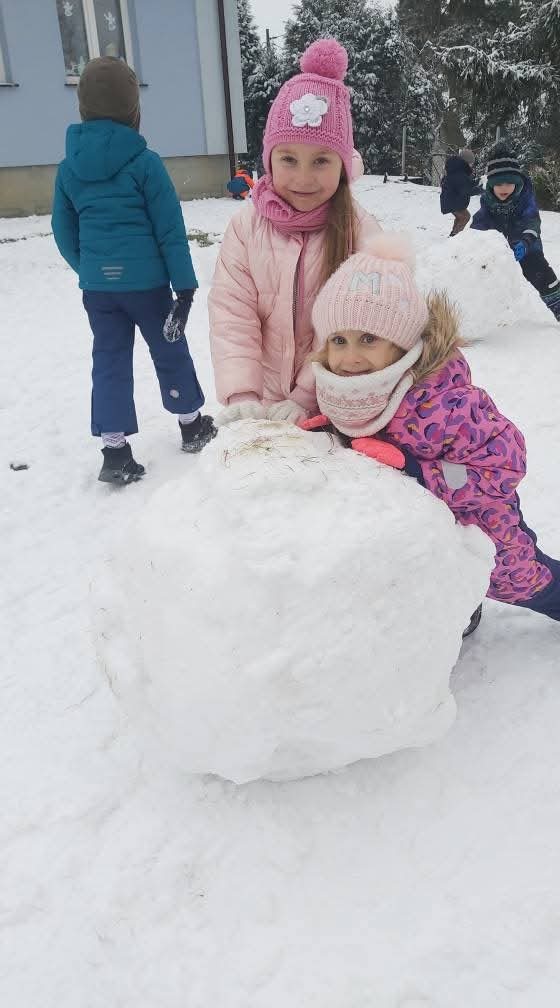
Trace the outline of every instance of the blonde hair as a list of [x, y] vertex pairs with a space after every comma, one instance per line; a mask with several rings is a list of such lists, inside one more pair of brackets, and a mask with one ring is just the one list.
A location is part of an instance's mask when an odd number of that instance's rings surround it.
[[[423, 346], [422, 354], [411, 370], [415, 385], [437, 371], [462, 347], [466, 345], [459, 331], [459, 314], [457, 306], [451, 302], [446, 292], [432, 291], [427, 298], [429, 320], [421, 335]], [[308, 362], [318, 362], [328, 369], [328, 352], [326, 347], [320, 351], [309, 354], [307, 358]]]
[[358, 239], [358, 219], [356, 209], [345, 174], [343, 170], [338, 188], [331, 200], [328, 219], [324, 241], [324, 250], [321, 277], [322, 286], [347, 258], [352, 254], [356, 247]]

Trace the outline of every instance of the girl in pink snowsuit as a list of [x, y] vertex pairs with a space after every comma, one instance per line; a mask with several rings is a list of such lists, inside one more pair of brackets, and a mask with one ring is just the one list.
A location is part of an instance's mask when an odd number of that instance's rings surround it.
[[472, 384], [469, 367], [462, 354], [456, 314], [444, 294], [432, 294], [426, 300], [414, 283], [410, 246], [397, 236], [383, 235], [372, 241], [368, 252], [351, 256], [326, 283], [313, 306], [313, 322], [318, 344], [324, 349], [312, 356], [318, 403], [323, 415], [301, 424], [307, 429], [318, 429], [329, 423], [346, 438], [353, 449], [406, 472], [447, 504], [462, 525], [478, 525], [496, 545], [496, 561], [487, 595], [491, 598], [531, 609], [560, 621], [560, 563], [539, 551], [535, 534], [525, 525], [516, 490], [526, 471], [525, 439], [515, 425], [501, 414], [486, 392]]
[[317, 409], [312, 371], [306, 359], [313, 346], [311, 307], [321, 286], [347, 256], [366, 245], [368, 240], [381, 230], [377, 222], [351, 198], [350, 181], [364, 171], [361, 159], [354, 149], [349, 93], [343, 82], [347, 65], [347, 51], [333, 39], [323, 39], [311, 45], [301, 58], [302, 73], [285, 82], [272, 105], [264, 134], [263, 159], [266, 173], [253, 188], [252, 198], [231, 221], [224, 237], [209, 297], [210, 340], [218, 400], [225, 406], [217, 420], [222, 424], [249, 417], [294, 421]]

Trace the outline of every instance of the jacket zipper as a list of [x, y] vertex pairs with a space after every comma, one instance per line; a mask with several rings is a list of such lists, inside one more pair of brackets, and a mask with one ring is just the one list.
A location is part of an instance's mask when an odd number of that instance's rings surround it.
[[297, 262], [294, 276], [293, 297], [293, 319], [294, 341], [294, 351], [297, 332], [299, 301], [299, 281], [302, 259], [305, 254], [307, 243], [307, 233], [303, 233], [303, 237], [302, 246], [301, 246]]
[[291, 390], [295, 374], [296, 345], [297, 341], [298, 321], [299, 311], [301, 307], [299, 295], [299, 286], [302, 258], [305, 254], [307, 239], [307, 234], [304, 232], [302, 245], [299, 254], [294, 274], [292, 311], [293, 321], [293, 352], [291, 373], [286, 375], [288, 383], [288, 389]]
[[295, 345], [297, 326], [298, 294], [298, 289], [300, 265], [302, 251], [301, 249], [299, 254], [294, 275], [293, 294], [293, 304], [292, 308], [293, 320], [294, 342], [294, 349]]

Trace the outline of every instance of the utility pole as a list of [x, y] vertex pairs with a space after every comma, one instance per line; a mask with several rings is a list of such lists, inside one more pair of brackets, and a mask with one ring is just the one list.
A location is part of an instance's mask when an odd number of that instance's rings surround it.
[[279, 36], [271, 36], [269, 28], [265, 29], [266, 43], [266, 48], [269, 53], [273, 45], [271, 43], [276, 40]]

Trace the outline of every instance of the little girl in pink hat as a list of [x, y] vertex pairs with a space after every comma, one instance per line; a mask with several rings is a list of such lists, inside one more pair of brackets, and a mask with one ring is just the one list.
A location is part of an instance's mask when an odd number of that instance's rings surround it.
[[333, 39], [323, 39], [312, 44], [301, 57], [301, 72], [283, 85], [271, 107], [264, 135], [263, 161], [266, 172], [253, 189], [253, 197], [231, 221], [224, 237], [209, 298], [210, 337], [218, 400], [225, 405], [218, 422], [229, 423], [246, 417], [296, 421], [316, 409], [313, 375], [306, 358], [313, 345], [311, 310], [320, 287], [349, 255], [364, 247], [381, 228], [353, 199], [349, 190], [353, 175], [363, 170], [354, 150], [349, 94], [343, 82], [347, 67], [347, 51]]
[[[384, 234], [371, 241], [369, 250], [349, 257], [326, 283], [316, 299], [312, 313], [318, 350], [312, 357], [320, 415], [299, 425], [309, 430], [331, 428], [345, 436], [351, 449], [405, 472], [445, 502], [462, 525], [477, 525], [496, 543], [496, 562], [487, 594], [490, 598], [521, 606], [560, 621], [560, 562], [540, 552], [535, 534], [525, 524], [516, 490], [526, 471], [525, 439], [515, 425], [501, 414], [486, 392], [472, 384], [469, 366], [461, 353], [457, 317], [445, 295], [433, 293], [426, 299], [414, 282], [411, 246], [399, 236]], [[478, 609], [470, 629], [475, 629], [481, 613]]]

